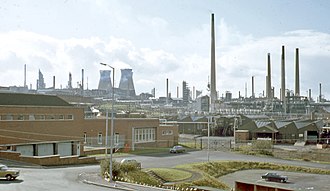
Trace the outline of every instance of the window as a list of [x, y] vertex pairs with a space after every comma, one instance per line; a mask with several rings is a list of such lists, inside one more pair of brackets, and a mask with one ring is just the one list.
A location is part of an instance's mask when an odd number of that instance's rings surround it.
[[173, 135], [173, 130], [166, 129], [168, 130], [163, 130], [162, 133], [162, 135]]
[[67, 119], [72, 120], [73, 120], [73, 116], [74, 115], [70, 114], [68, 116], [67, 114]]
[[87, 134], [88, 133], [84, 132], [84, 142], [86, 145], [87, 141]]
[[62, 120], [64, 120], [64, 115], [59, 115], [59, 119]]
[[6, 120], [13, 120], [13, 115], [9, 114], [8, 114], [6, 118]]
[[119, 143], [119, 134], [117, 133], [115, 133], [114, 138], [114, 145], [120, 144]]
[[29, 115], [29, 120], [35, 120], [35, 116], [32, 114]]
[[22, 115], [18, 115], [17, 117], [17, 120], [24, 120], [24, 115], [20, 114]]
[[135, 142], [137, 143], [146, 142], [154, 142], [155, 140], [155, 128], [138, 128], [134, 129]]
[[102, 133], [99, 133], [98, 136], [98, 144], [102, 144]]

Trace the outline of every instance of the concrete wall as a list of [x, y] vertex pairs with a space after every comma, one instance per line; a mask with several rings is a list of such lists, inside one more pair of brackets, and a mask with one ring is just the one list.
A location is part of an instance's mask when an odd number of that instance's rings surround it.
[[41, 156], [21, 156], [20, 153], [8, 151], [0, 151], [0, 158], [4, 158], [23, 162], [47, 166], [61, 165], [78, 164], [89, 164], [98, 163], [98, 161], [94, 158], [96, 157], [82, 157], [76, 156], [60, 157], [59, 155]]

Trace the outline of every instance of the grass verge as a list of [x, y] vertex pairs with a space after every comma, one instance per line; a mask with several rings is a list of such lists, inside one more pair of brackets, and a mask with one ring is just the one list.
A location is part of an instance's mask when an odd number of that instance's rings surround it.
[[167, 182], [175, 182], [182, 181], [188, 179], [192, 177], [192, 174], [189, 172], [181, 170], [175, 169], [168, 168], [170, 169], [164, 168], [153, 168], [149, 169], [151, 170], [164, 180]]

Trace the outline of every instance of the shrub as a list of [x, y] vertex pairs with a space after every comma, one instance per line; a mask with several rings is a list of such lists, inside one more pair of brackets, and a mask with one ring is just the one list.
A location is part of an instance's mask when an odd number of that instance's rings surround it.
[[127, 173], [131, 171], [141, 170], [140, 169], [140, 167], [138, 163], [122, 163], [124, 164], [120, 164], [120, 171]]
[[[108, 159], [103, 159], [105, 160], [101, 160], [100, 165], [101, 175], [103, 178], [107, 175], [105, 173], [110, 171], [110, 160]], [[116, 161], [113, 160], [112, 163], [112, 175], [114, 176], [118, 176], [118, 175], [120, 171], [120, 164]]]

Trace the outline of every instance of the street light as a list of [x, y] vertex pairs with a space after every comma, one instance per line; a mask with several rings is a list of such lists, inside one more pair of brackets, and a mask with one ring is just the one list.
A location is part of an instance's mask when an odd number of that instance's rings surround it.
[[[112, 99], [111, 120], [110, 145], [110, 164], [109, 168], [110, 172], [110, 182], [112, 182], [113, 174], [112, 175], [113, 167], [112, 161], [113, 155], [113, 144], [114, 126], [114, 84], [115, 68], [109, 65], [104, 63], [100, 63], [101, 65], [110, 67], [111, 68], [113, 72], [112, 79], [113, 84], [112, 91]], [[107, 108], [106, 125], [106, 147], [105, 152], [107, 157], [108, 136], [108, 110]]]

